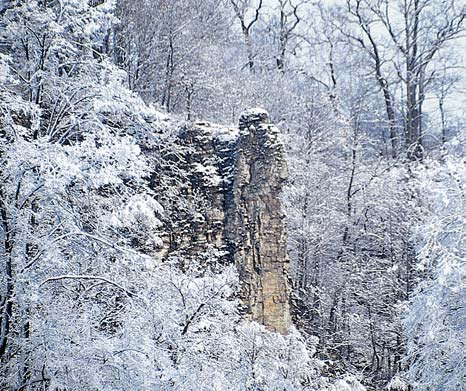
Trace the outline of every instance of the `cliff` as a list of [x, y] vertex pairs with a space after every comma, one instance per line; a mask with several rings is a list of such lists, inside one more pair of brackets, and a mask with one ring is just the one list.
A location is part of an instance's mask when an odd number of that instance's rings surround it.
[[168, 254], [182, 254], [184, 259], [189, 261], [190, 257], [200, 257], [214, 251], [221, 262], [234, 262], [238, 268], [241, 284], [240, 294], [244, 316], [282, 334], [286, 334], [291, 323], [289, 304], [288, 263], [286, 248], [286, 231], [280, 199], [283, 184], [287, 177], [287, 168], [283, 146], [280, 141], [278, 129], [270, 123], [268, 112], [261, 109], [251, 109], [240, 115], [239, 129], [230, 129], [205, 123], [186, 124], [180, 132], [177, 143], [186, 148], [182, 159], [183, 165], [189, 167], [189, 176], [182, 187], [183, 197], [191, 200], [192, 214], [188, 224], [178, 227], [171, 227], [167, 249]]

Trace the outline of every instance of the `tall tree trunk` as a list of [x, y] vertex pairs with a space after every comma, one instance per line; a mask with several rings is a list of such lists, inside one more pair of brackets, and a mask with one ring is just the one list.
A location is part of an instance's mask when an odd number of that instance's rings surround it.
[[409, 160], [415, 160], [422, 159], [423, 155], [421, 135], [420, 133], [421, 125], [421, 118], [419, 97], [419, 93], [421, 86], [418, 52], [419, 15], [420, 13], [419, 0], [414, 0], [414, 14], [411, 29], [411, 12], [407, 7], [405, 11], [406, 47], [407, 58], [406, 56], [406, 123], [405, 127], [406, 139], [406, 144]]
[[248, 61], [248, 67], [250, 71], [250, 72], [254, 72], [254, 57], [252, 40], [250, 34], [249, 35], [249, 30], [243, 27], [243, 34], [246, 46]]
[[396, 123], [394, 107], [392, 98], [387, 85], [387, 83], [384, 79], [383, 81], [379, 81], [380, 85], [381, 85], [384, 97], [385, 105], [388, 121], [388, 125], [390, 134], [391, 148], [391, 154], [394, 159], [397, 157], [399, 148], [398, 141], [398, 136], [396, 128]]
[[5, 264], [4, 267], [6, 283], [5, 289], [0, 297], [0, 360], [2, 360], [7, 350], [11, 321], [13, 301], [13, 286], [12, 263], [13, 242], [11, 228], [9, 224], [8, 216], [2, 192], [0, 192], [0, 212], [3, 234], [3, 247]]

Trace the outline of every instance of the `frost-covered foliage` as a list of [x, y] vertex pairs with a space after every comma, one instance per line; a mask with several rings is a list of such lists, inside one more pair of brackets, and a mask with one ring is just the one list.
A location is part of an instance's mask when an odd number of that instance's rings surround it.
[[409, 298], [418, 276], [413, 270], [415, 261], [411, 228], [417, 224], [422, 213], [416, 188], [417, 182], [412, 178], [407, 167], [369, 153], [373, 140], [360, 129], [354, 129], [349, 118], [340, 113], [335, 113], [330, 106], [324, 110], [315, 105], [310, 112], [307, 124], [299, 133], [289, 137], [290, 182], [285, 194], [285, 200], [289, 231], [289, 246], [294, 286], [293, 298], [296, 310], [296, 322], [311, 335], [319, 337], [319, 353], [328, 363], [328, 371], [335, 375], [345, 371], [358, 375], [362, 374], [367, 385], [385, 387], [391, 377], [402, 369], [403, 340], [400, 318], [402, 305]]
[[[126, 74], [110, 63], [108, 57], [113, 1], [88, 2], [65, 0], [17, 2], [2, 10], [2, 21], [8, 26], [1, 34], [10, 54], [1, 56], [0, 143], [0, 268], [0, 388], [6, 390], [258, 390], [297, 390], [316, 388], [320, 381], [318, 360], [311, 359], [314, 349], [295, 331], [284, 337], [268, 331], [256, 324], [240, 320], [235, 296], [239, 282], [234, 268], [217, 263], [215, 250], [206, 255], [212, 268], [206, 267], [205, 259], [185, 262], [173, 256], [161, 264], [160, 255], [167, 224], [192, 214], [197, 206], [180, 196], [178, 188], [188, 173], [166, 156], [180, 156], [186, 151], [172, 143], [172, 133], [176, 132], [163, 115], [144, 103], [123, 85]], [[197, 175], [204, 175], [208, 167], [188, 166]], [[184, 214], [173, 213], [185, 209]]]
[[465, 288], [466, 266], [464, 255], [464, 235], [465, 221], [464, 190], [466, 173], [462, 159], [454, 156], [447, 157], [443, 163], [429, 162], [427, 167], [417, 173], [422, 179], [422, 190], [429, 201], [429, 213], [424, 223], [420, 226], [418, 234], [420, 238], [419, 257], [419, 267], [427, 270], [430, 277], [419, 286], [411, 302], [404, 323], [408, 339], [407, 353], [410, 364], [408, 375], [416, 390], [460, 390], [464, 385], [466, 370], [464, 356], [465, 346], [466, 292]]
[[[4, 0], [0, 2], [0, 390], [290, 390], [361, 391], [363, 382], [370, 389], [409, 390], [412, 384], [420, 390], [457, 390], [464, 376], [464, 333], [463, 188], [464, 174], [461, 160], [446, 156], [442, 164], [434, 161], [441, 138], [442, 149], [463, 124], [448, 110], [448, 99], [463, 88], [448, 48], [457, 36], [465, 27], [458, 0], [439, 3], [426, 0], [411, 2], [403, 15], [391, 19], [403, 1], [346, 1], [344, 9], [334, 2], [235, 0]], [[294, 297], [294, 318], [299, 330], [282, 337], [239, 318], [235, 296], [240, 281], [232, 268], [225, 266], [222, 252], [212, 246], [199, 259], [183, 257], [189, 252], [192, 222], [201, 227], [209, 202], [186, 184], [189, 178], [202, 181], [207, 192], [223, 183], [213, 162], [192, 160], [190, 141], [176, 142], [180, 120], [156, 110], [150, 102], [190, 119], [198, 117], [232, 124], [246, 107], [265, 106], [284, 133], [289, 154], [290, 178], [285, 196]], [[424, 167], [402, 160], [413, 144], [434, 156]], [[411, 300], [403, 331], [400, 320], [407, 300]], [[438, 100], [438, 110], [422, 104]], [[224, 133], [225, 146], [236, 135]], [[183, 233], [167, 240], [170, 230]], [[427, 280], [415, 291], [416, 284], [427, 275]], [[180, 249], [167, 257], [169, 246]], [[403, 360], [407, 335], [408, 358]], [[458, 142], [446, 155], [462, 147]], [[417, 236], [412, 230], [422, 222]]]

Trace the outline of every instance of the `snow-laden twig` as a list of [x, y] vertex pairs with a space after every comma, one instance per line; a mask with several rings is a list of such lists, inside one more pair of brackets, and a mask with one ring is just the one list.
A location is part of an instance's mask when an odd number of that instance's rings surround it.
[[42, 282], [39, 286], [40, 287], [48, 283], [55, 281], [65, 280], [69, 279], [74, 280], [97, 280], [105, 282], [116, 287], [124, 292], [131, 298], [135, 297], [136, 295], [135, 293], [130, 291], [119, 284], [115, 282], [104, 277], [99, 276], [85, 275], [62, 275], [48, 278]]

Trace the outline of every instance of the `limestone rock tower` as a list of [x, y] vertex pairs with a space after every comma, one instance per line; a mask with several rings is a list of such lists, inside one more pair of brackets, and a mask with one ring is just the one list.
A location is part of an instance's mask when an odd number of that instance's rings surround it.
[[[189, 172], [188, 177], [182, 177], [180, 191], [190, 208], [183, 204], [178, 212], [183, 223], [169, 227], [164, 249], [165, 256], [175, 254], [187, 264], [193, 259], [203, 259], [214, 248], [217, 254], [222, 254], [218, 261], [224, 263], [234, 263], [238, 269], [241, 286], [240, 297], [244, 316], [264, 325], [269, 329], [283, 334], [287, 333], [291, 324], [289, 301], [288, 266], [286, 230], [280, 199], [282, 188], [288, 174], [284, 150], [277, 128], [270, 123], [268, 112], [262, 109], [250, 109], [240, 116], [239, 129], [228, 128], [203, 122], [189, 123], [182, 127], [176, 140], [186, 152], [183, 156], [177, 156], [173, 164], [179, 164], [180, 172]], [[186, 211], [196, 210], [192, 219], [185, 219]]]
[[278, 129], [270, 123], [268, 112], [262, 109], [251, 109], [241, 114], [239, 126], [240, 130], [237, 142], [234, 176], [231, 192], [231, 202], [226, 211], [226, 224], [225, 235], [233, 258], [238, 268], [242, 287], [240, 295], [245, 308], [246, 316], [279, 333], [286, 334], [291, 323], [289, 301], [288, 267], [289, 263], [287, 255], [286, 229], [280, 199], [280, 194], [288, 173], [283, 146], [280, 141]]

